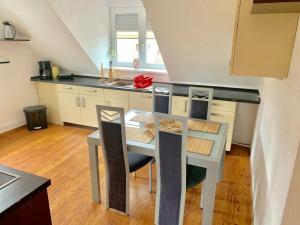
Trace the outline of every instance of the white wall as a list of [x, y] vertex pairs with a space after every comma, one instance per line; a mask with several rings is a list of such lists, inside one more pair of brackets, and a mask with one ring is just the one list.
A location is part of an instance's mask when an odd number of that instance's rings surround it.
[[142, 0], [106, 0], [108, 6], [136, 6], [141, 5], [141, 6], [143, 5]]
[[290, 185], [287, 200], [286, 206], [284, 212], [283, 220], [282, 225], [289, 225], [300, 224], [300, 216], [299, 212], [300, 204], [300, 142], [299, 144], [298, 153], [296, 158], [295, 165], [293, 172], [293, 174]]
[[0, 54], [10, 60], [10, 64], [0, 64], [0, 133], [20, 126], [25, 124], [25, 118], [22, 110], [24, 106], [33, 105], [37, 104], [37, 100], [35, 84], [29, 80], [31, 75], [37, 73], [38, 69], [36, 63], [39, 59], [38, 55], [31, 49], [27, 42], [0, 42]]
[[98, 71], [97, 67], [83, 49], [65, 25], [58, 16], [47, 0], [38, 0], [40, 1], [32, 0], [11, 0], [7, 1], [0, 1], [0, 13], [2, 18], [10, 21], [19, 28], [17, 29], [31, 38], [29, 45], [44, 59], [48, 59], [59, 65], [65, 70], [81, 74], [88, 74], [97, 75]]
[[100, 68], [101, 60], [107, 68], [109, 59], [108, 54], [110, 44], [109, 13], [109, 8], [107, 5], [105, 0], [88, 0], [90, 1], [82, 0], [63, 0], [65, 1], [57, 0], [48, 0], [55, 11], [60, 18], [90, 58], [96, 67]]
[[295, 43], [289, 76], [286, 80], [281, 80], [265, 78], [263, 82], [262, 95], [262, 102], [260, 106], [258, 118], [251, 158], [252, 172], [254, 225], [281, 225], [282, 219], [294, 167], [300, 138], [300, 65], [299, 61], [300, 55], [300, 25], [299, 25]]
[[250, 78], [231, 76], [229, 74], [229, 63], [231, 56], [232, 43], [237, 2], [236, 0], [216, 0], [212, 1], [202, 0], [175, 0], [171, 1], [167, 0], [143, 0], [144, 5], [154, 31], [171, 80], [180, 81], [196, 82], [218, 84], [240, 85], [248, 87], [259, 87], [260, 80], [256, 78]]

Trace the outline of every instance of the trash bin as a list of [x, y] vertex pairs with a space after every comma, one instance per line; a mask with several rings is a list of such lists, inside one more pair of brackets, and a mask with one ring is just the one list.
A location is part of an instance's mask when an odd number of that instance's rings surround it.
[[36, 106], [29, 106], [24, 108], [23, 110], [25, 114], [28, 130], [32, 131], [35, 130], [44, 129], [48, 127], [47, 120], [47, 115], [46, 113], [47, 107], [43, 105], [38, 105]]

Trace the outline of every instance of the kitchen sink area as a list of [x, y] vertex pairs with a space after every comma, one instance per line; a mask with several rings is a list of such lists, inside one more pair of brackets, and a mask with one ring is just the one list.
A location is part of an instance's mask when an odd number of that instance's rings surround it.
[[117, 81], [112, 82], [105, 85], [111, 86], [115, 86], [125, 88], [133, 88], [133, 86], [134, 86], [132, 81], [121, 80], [117, 80]]

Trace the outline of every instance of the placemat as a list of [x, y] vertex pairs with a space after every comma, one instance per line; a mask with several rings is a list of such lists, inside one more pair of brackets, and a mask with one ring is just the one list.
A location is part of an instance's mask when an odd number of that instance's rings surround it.
[[187, 137], [187, 151], [199, 154], [208, 155], [206, 156], [210, 155], [211, 150], [213, 145], [213, 141], [205, 139], [191, 137]]
[[154, 123], [154, 118], [153, 114], [139, 114], [135, 115], [132, 119], [129, 120], [142, 123]]
[[215, 122], [205, 121], [193, 120], [189, 120], [188, 123], [188, 129], [193, 131], [197, 131], [210, 133], [217, 134], [219, 132], [220, 126], [222, 124]]
[[154, 135], [149, 131], [145, 129], [140, 128], [130, 127], [126, 126], [126, 136], [127, 140], [140, 142], [143, 143], [147, 144], [151, 142], [154, 137]]

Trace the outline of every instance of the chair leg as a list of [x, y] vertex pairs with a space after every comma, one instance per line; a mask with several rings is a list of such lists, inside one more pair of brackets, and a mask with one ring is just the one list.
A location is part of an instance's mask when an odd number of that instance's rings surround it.
[[149, 164], [149, 192], [152, 193], [152, 165], [154, 161], [152, 159]]
[[205, 188], [205, 179], [202, 183], [201, 197], [200, 204], [200, 208], [203, 209], [204, 203]]

